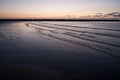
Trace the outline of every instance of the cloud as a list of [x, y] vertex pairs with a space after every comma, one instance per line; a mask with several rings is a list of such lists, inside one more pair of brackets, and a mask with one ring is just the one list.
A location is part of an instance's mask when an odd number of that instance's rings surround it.
[[106, 14], [108, 16], [116, 17], [120, 17], [120, 12], [114, 12]]

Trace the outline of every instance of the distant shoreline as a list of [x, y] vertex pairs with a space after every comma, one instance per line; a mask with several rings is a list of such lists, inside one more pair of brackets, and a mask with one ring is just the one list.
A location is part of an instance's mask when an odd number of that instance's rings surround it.
[[114, 22], [112, 21], [116, 22], [120, 22], [120, 19], [0, 19], [0, 21], [111, 21]]

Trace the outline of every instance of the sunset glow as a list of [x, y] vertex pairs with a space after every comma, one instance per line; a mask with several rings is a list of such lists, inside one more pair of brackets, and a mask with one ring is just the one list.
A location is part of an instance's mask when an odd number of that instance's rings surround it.
[[89, 16], [93, 15], [92, 16], [96, 14], [97, 13], [107, 14], [113, 12], [119, 12], [120, 10], [120, 5], [119, 7], [120, 0], [0, 0], [0, 18], [67, 18], [65, 17], [69, 18], [71, 16], [72, 18], [76, 18], [85, 17], [91, 15]]

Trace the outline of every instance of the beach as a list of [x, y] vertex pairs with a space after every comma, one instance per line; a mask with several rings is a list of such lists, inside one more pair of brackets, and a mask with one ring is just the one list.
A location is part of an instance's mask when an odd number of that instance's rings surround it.
[[[9, 22], [11, 21], [8, 21], [4, 22], [0, 22], [0, 66], [2, 75], [5, 79], [6, 76], [13, 79], [28, 80], [26, 79], [33, 80], [51, 80], [49, 79], [56, 80], [107, 80], [111, 79], [116, 80], [120, 79], [119, 74], [120, 76], [120, 22], [94, 22], [96, 21], [90, 22], [84, 22], [58, 21], [15, 21]], [[23, 76], [21, 78], [17, 78], [21, 76], [19, 75]], [[17, 77], [14, 76], [16, 75]]]

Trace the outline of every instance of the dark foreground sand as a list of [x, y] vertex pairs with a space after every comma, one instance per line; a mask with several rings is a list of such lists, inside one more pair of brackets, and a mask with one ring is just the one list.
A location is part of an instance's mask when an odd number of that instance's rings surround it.
[[61, 72], [58, 72], [42, 68], [38, 68], [26, 67], [22, 67], [18, 66], [20, 67], [15, 66], [17, 67], [10, 66], [12, 67], [8, 66], [10, 67], [0, 67], [0, 80], [118, 80], [120, 79], [118, 74], [116, 73], [112, 74], [112, 75], [108, 73], [106, 76], [103, 72], [103, 75], [96, 75], [98, 74], [94, 75], [92, 75], [88, 74], [90, 75], [78, 74], [73, 74], [68, 71], [60, 73]]
[[18, 66], [20, 67], [16, 67], [10, 66], [12, 67], [8, 66], [10, 67], [0, 67], [0, 73], [1, 75], [0, 80], [119, 80], [119, 75], [115, 73], [111, 75], [110, 74], [104, 75], [97, 75], [97, 74], [93, 76], [94, 75], [89, 75], [77, 74], [73, 74], [68, 71], [62, 73], [46, 69], [42, 68], [34, 68], [26, 67], [22, 67]]

